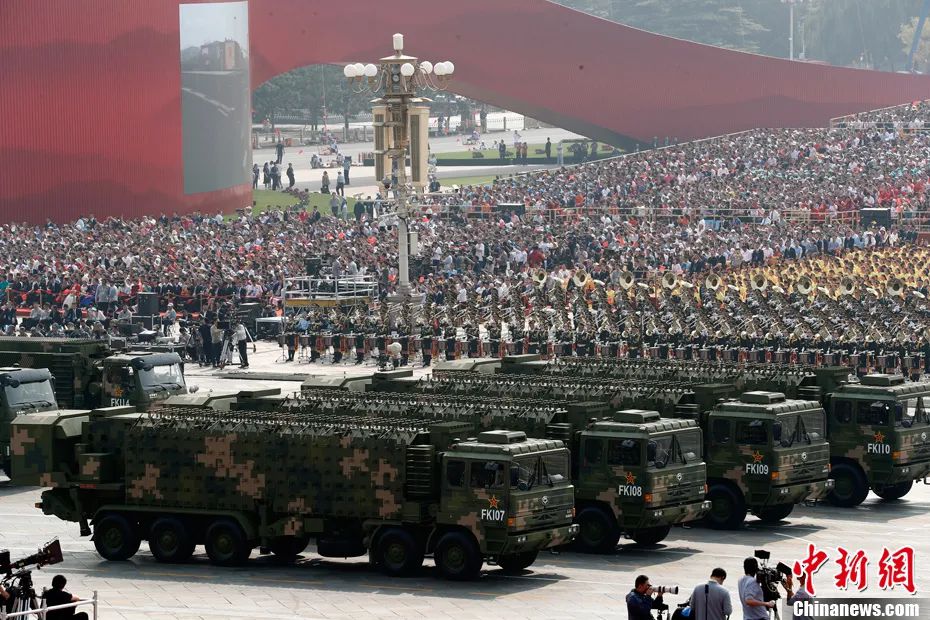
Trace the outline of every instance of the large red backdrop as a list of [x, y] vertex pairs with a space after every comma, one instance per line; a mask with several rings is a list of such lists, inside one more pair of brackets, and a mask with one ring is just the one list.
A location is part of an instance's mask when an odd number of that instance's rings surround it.
[[[719, 49], [663, 37], [594, 18], [541, 0], [471, 0], [463, 2], [356, 0], [336, 4], [310, 0], [249, 0], [252, 86], [298, 66], [328, 62], [370, 61], [390, 53], [390, 34], [404, 32], [409, 53], [431, 60], [455, 61], [455, 91], [602, 139], [629, 137], [651, 142], [653, 136], [702, 137], [755, 127], [822, 126], [833, 116], [930, 97], [930, 77], [873, 72], [798, 63]], [[247, 183], [221, 191], [185, 195], [182, 155], [178, 0], [2, 0], [0, 12], [0, 222], [66, 220], [85, 214], [133, 216], [177, 212], [230, 210], [251, 200]]]

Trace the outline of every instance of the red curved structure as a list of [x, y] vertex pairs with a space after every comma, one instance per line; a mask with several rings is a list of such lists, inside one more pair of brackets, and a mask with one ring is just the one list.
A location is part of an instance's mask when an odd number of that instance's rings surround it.
[[[456, 66], [454, 90], [605, 141], [631, 138], [650, 143], [654, 135], [697, 138], [757, 127], [821, 127], [834, 116], [930, 97], [930, 76], [892, 74], [799, 63], [720, 49], [656, 35], [599, 19], [541, 0], [471, 0], [464, 2], [354, 0], [335, 4], [309, 0], [249, 0], [250, 60], [253, 87], [282, 72], [309, 64], [373, 60], [390, 53], [390, 34], [404, 32], [409, 53], [431, 60], [453, 59]], [[141, 214], [228, 210], [251, 201], [246, 183], [214, 192], [184, 194], [179, 49], [179, 6], [192, 0], [4, 0], [0, 7], [0, 64], [4, 81], [0, 94], [0, 221], [66, 220], [82, 214], [137, 216]]]

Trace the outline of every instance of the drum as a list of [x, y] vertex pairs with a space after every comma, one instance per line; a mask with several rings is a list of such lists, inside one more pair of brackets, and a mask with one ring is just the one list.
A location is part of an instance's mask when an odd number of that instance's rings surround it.
[[910, 355], [905, 355], [902, 361], [902, 369], [913, 369], [917, 367], [914, 356]]
[[651, 346], [646, 349], [647, 356], [651, 359], [659, 359], [659, 346]]
[[304, 349], [310, 347], [310, 336], [307, 334], [301, 334], [299, 337], [299, 342], [300, 348]]
[[332, 346], [332, 333], [326, 333], [321, 336], [322, 346], [322, 350], [326, 350]]
[[855, 369], [859, 367], [861, 355], [857, 354], [851, 354], [849, 357], [849, 366]]
[[838, 365], [837, 354], [833, 353], [825, 353], [822, 357], [822, 361], [823, 365], [830, 366]]
[[780, 364], [787, 364], [790, 358], [789, 356], [789, 352], [784, 350], [778, 350], [774, 352], [773, 357], [774, 362]]
[[698, 352], [698, 359], [703, 361], [707, 361], [710, 357], [710, 348], [701, 348]]
[[364, 350], [366, 354], [367, 353], [376, 350], [376, 335], [370, 335], [365, 338], [365, 346]]

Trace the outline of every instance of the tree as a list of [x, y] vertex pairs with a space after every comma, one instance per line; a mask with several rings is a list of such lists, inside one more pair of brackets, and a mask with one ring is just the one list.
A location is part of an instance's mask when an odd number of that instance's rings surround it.
[[[929, 66], [930, 68], [930, 28], [925, 24], [921, 34], [920, 41], [914, 56], [914, 68], [926, 73]], [[898, 37], [902, 45], [902, 49], [905, 54], [909, 54], [912, 44], [918, 21], [917, 16], [901, 26]]]

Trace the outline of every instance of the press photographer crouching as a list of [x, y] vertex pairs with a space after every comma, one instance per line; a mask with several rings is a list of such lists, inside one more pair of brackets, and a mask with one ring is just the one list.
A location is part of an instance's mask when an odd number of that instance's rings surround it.
[[652, 611], [654, 609], [662, 611], [667, 610], [668, 606], [663, 601], [663, 593], [678, 594], [678, 587], [652, 586], [647, 575], [640, 575], [635, 579], [634, 588], [625, 596], [629, 620], [653, 620]]
[[[45, 592], [43, 596], [46, 602], [46, 607], [52, 607], [79, 602], [81, 599], [64, 590], [67, 583], [66, 578], [62, 575], [56, 575], [52, 581], [52, 589]], [[72, 606], [71, 608], [49, 611], [46, 615], [46, 620], [88, 620], [88, 615], [84, 612], [76, 612]]]

